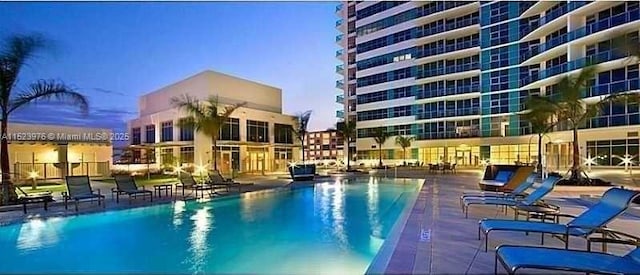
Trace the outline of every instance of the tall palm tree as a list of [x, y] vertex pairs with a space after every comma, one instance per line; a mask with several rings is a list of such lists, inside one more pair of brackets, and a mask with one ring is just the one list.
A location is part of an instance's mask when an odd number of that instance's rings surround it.
[[521, 116], [530, 123], [532, 132], [538, 135], [538, 152], [536, 169], [541, 176], [542, 172], [542, 140], [544, 135], [551, 131], [551, 129], [556, 125], [553, 119], [554, 113], [554, 109], [552, 105], [546, 104], [546, 102], [542, 100], [538, 100], [537, 97], [531, 97], [525, 104], [529, 111]]
[[349, 144], [355, 139], [357, 131], [355, 121], [346, 121], [343, 123], [341, 123], [339, 127], [336, 127], [338, 132], [342, 135], [345, 141], [347, 150], [347, 170], [348, 172], [351, 168], [350, 166], [351, 152]]
[[181, 127], [191, 128], [212, 138], [213, 146], [213, 166], [214, 170], [218, 170], [217, 163], [217, 143], [222, 127], [225, 126], [232, 113], [242, 106], [246, 105], [246, 102], [221, 107], [219, 103], [218, 96], [209, 96], [206, 100], [202, 102], [191, 96], [186, 94], [179, 97], [175, 97], [171, 98], [171, 104], [187, 113], [188, 117], [178, 121], [178, 126]]
[[296, 125], [292, 128], [292, 132], [294, 133], [301, 143], [302, 153], [302, 161], [305, 165], [305, 144], [304, 142], [308, 133], [307, 129], [310, 117], [313, 111], [309, 110], [297, 115], [294, 119], [295, 119]]
[[1, 116], [0, 131], [1, 138], [0, 147], [0, 166], [2, 183], [1, 204], [8, 204], [17, 198], [11, 178], [7, 134], [7, 126], [10, 115], [16, 110], [35, 102], [52, 100], [78, 107], [84, 115], [88, 113], [88, 102], [87, 98], [62, 82], [53, 80], [40, 80], [18, 88], [19, 73], [40, 53], [53, 45], [41, 35], [33, 34], [24, 35], [12, 35], [6, 38], [0, 50], [0, 112]]
[[573, 151], [571, 173], [571, 181], [581, 181], [582, 175], [578, 134], [578, 129], [584, 125], [591, 119], [595, 117], [600, 111], [601, 106], [604, 101], [609, 99], [604, 99], [595, 104], [586, 104], [583, 99], [590, 80], [595, 78], [596, 66], [587, 66], [581, 70], [579, 74], [575, 76], [565, 76], [558, 84], [558, 93], [554, 95], [545, 97], [533, 97], [528, 103], [534, 106], [547, 105], [548, 110], [554, 113], [557, 124], [564, 124], [573, 134]]
[[385, 127], [379, 127], [374, 130], [373, 137], [375, 142], [377, 143], [379, 151], [379, 167], [383, 167], [382, 156], [382, 147], [386, 141], [390, 136], [388, 132], [386, 131]]
[[403, 151], [403, 162], [406, 163], [406, 148], [412, 147], [411, 146], [411, 142], [416, 138], [412, 136], [404, 136], [398, 135], [397, 137], [396, 135], [395, 143], [401, 147]]

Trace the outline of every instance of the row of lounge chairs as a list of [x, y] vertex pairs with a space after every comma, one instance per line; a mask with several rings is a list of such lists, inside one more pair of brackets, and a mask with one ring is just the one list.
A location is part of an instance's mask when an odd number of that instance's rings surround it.
[[[541, 245], [544, 245], [544, 235], [548, 234], [561, 240], [565, 245], [564, 249], [558, 248], [506, 245], [497, 246], [495, 260], [495, 272], [498, 273], [498, 261], [510, 275], [521, 269], [537, 269], [612, 274], [640, 274], [640, 238], [607, 228], [607, 224], [627, 210], [634, 199], [640, 196], [640, 192], [621, 188], [611, 188], [605, 192], [598, 202], [579, 215], [575, 216], [561, 213], [553, 214], [556, 218], [555, 222], [523, 220], [490, 219], [486, 218], [479, 221], [478, 240], [484, 236], [485, 242], [485, 251], [487, 251], [489, 233], [495, 231], [533, 232], [541, 234]], [[550, 193], [560, 178], [549, 177], [536, 187], [535, 183], [536, 175], [532, 174], [513, 190], [509, 192], [483, 192], [463, 193], [460, 199], [462, 210], [467, 218], [470, 205], [499, 205], [505, 208], [511, 207], [516, 211], [520, 208], [535, 207], [559, 209], [559, 207], [545, 203], [543, 197]], [[607, 243], [635, 245], [636, 249], [623, 256], [618, 256], [606, 253]], [[569, 241], [571, 237], [579, 237], [587, 240], [587, 251], [569, 249]], [[592, 243], [602, 243], [602, 252], [591, 252]], [[567, 222], [561, 223], [558, 218], [568, 218]], [[531, 194], [526, 192], [532, 188]], [[593, 236], [601, 233], [601, 237]]]

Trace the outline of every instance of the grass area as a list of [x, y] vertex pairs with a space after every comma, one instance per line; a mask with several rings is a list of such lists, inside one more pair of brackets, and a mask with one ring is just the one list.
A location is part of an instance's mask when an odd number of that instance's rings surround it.
[[[178, 180], [175, 176], [171, 175], [151, 175], [149, 179], [147, 176], [136, 176], [134, 177], [135, 181], [138, 186], [150, 186], [159, 184], [172, 183], [176, 183]], [[98, 181], [115, 184], [115, 180], [112, 178], [100, 180]]]
[[46, 185], [38, 186], [35, 190], [34, 188], [33, 190], [31, 186], [20, 186], [21, 189], [26, 193], [35, 193], [48, 191], [52, 193], [60, 193], [66, 191], [66, 185], [62, 184], [58, 184], [48, 183]]

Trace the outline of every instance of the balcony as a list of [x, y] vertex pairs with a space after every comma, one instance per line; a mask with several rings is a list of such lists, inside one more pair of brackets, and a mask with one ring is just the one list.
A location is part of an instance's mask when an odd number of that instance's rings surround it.
[[340, 19], [336, 21], [336, 28], [340, 28], [341, 27], [343, 23], [343, 19]]
[[476, 129], [462, 132], [456, 131], [435, 132], [423, 133], [419, 133], [415, 136], [417, 140], [429, 140], [442, 139], [457, 138], [461, 138], [480, 137], [480, 131]]
[[336, 80], [336, 88], [340, 89], [344, 89], [344, 81], [342, 80]]
[[336, 117], [342, 119], [344, 119], [344, 111], [342, 110], [337, 110], [336, 113]]
[[344, 104], [344, 95], [340, 94], [342, 95], [337, 95], [336, 98], [336, 103], [343, 104]]
[[618, 15], [598, 21], [568, 33], [569, 37], [569, 40], [574, 40], [591, 34], [617, 26], [625, 24], [640, 19], [640, 9], [634, 9]]
[[579, 59], [573, 60], [568, 63], [568, 71], [579, 69], [584, 67], [588, 65], [593, 65], [614, 60], [627, 57], [628, 56], [616, 50], [611, 50], [613, 51], [608, 51], [584, 57]]
[[479, 84], [473, 84], [471, 85], [464, 85], [452, 87], [448, 87], [443, 89], [425, 90], [424, 91], [418, 90], [416, 94], [416, 99], [432, 98], [446, 96], [480, 92], [480, 88]]
[[610, 83], [593, 86], [587, 88], [585, 97], [590, 97], [608, 95], [617, 93], [621, 92], [632, 91], [640, 89], [640, 79], [626, 79], [628, 80], [623, 80]]
[[344, 8], [344, 4], [340, 3], [342, 4], [337, 5], [335, 9], [336, 14], [337, 13], [340, 13], [343, 9]]
[[336, 52], [336, 58], [340, 59], [344, 58], [343, 57], [344, 50], [342, 49], [338, 50]]
[[425, 78], [447, 74], [450, 74], [479, 69], [479, 62], [474, 62], [472, 63], [462, 64], [454, 66], [443, 66], [446, 68], [442, 68], [427, 70], [418, 70], [417, 75], [417, 79]]
[[449, 117], [465, 116], [476, 115], [480, 115], [480, 107], [472, 107], [470, 108], [459, 108], [452, 110], [442, 110], [427, 112], [420, 113], [416, 114], [416, 119], [431, 119]]
[[342, 65], [337, 65], [335, 69], [335, 72], [338, 74], [342, 75], [344, 72], [344, 65], [340, 64]]
[[341, 35], [337, 35], [335, 41], [336, 39], [336, 43], [341, 43], [343, 40], [343, 34], [339, 34]]
[[475, 39], [461, 43], [457, 43], [443, 46], [444, 47], [432, 48], [427, 49], [423, 48], [418, 50], [416, 58], [420, 58], [430, 56], [438, 55], [442, 54], [461, 50], [480, 46], [479, 45], [479, 39]]
[[453, 30], [477, 24], [480, 22], [477, 16], [475, 17], [462, 20], [456, 20], [456, 22], [445, 24], [439, 24], [436, 26], [429, 28], [419, 28], [417, 32], [417, 38], [433, 35], [435, 34]]
[[568, 70], [568, 63], [562, 63], [564, 64], [557, 65], [549, 68], [545, 70], [538, 71], [538, 73], [535, 73], [521, 79], [520, 82], [521, 87], [529, 84], [536, 81], [552, 76], [567, 72]]
[[440, 2], [431, 2], [436, 4], [434, 5], [428, 5], [430, 4], [425, 5], [417, 10], [417, 14], [416, 18], [423, 17], [421, 16], [429, 15], [458, 7], [469, 4], [473, 4], [475, 2], [471, 1], [442, 1]]

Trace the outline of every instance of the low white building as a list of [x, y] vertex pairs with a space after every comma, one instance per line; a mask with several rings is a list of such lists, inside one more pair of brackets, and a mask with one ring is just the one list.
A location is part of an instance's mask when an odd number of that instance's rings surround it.
[[110, 175], [110, 169], [112, 153], [112, 142], [113, 138], [126, 139], [126, 136], [114, 137], [110, 129], [47, 125], [16, 123], [9, 123], [7, 136], [1, 137], [9, 139], [9, 156], [13, 177], [20, 180], [36, 177], [38, 179], [61, 179], [66, 175], [88, 175], [94, 177], [106, 177]]
[[223, 173], [228, 174], [232, 172], [251, 173], [261, 173], [275, 171], [286, 171], [287, 165], [299, 156], [299, 144], [289, 129], [296, 123], [295, 116], [282, 114], [282, 91], [278, 88], [208, 70], [140, 97], [139, 102], [139, 117], [128, 122], [128, 129], [131, 137], [130, 144], [134, 148], [153, 148], [152, 150], [134, 149], [132, 153], [132, 163], [147, 163], [147, 155], [154, 167], [179, 166], [209, 168], [213, 166], [212, 156], [213, 142], [209, 135], [189, 129], [177, 127], [179, 120], [188, 117], [186, 113], [171, 105], [171, 99], [187, 94], [200, 100], [205, 100], [210, 96], [217, 96], [220, 105], [245, 104], [234, 112], [220, 133], [218, 144], [218, 169]]

